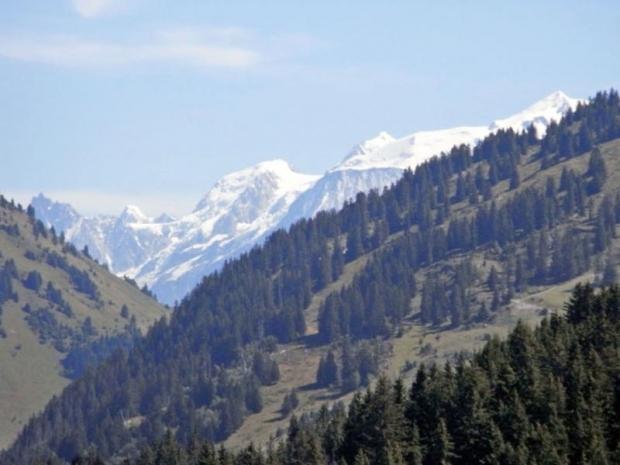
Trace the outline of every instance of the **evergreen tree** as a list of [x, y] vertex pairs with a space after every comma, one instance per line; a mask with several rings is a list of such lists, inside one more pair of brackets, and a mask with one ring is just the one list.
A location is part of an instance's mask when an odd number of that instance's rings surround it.
[[604, 159], [598, 147], [596, 147], [592, 152], [589, 161], [587, 175], [592, 177], [589, 187], [589, 191], [592, 193], [600, 192], [607, 177], [607, 171]]
[[358, 368], [352, 353], [352, 349], [349, 341], [345, 340], [343, 344], [341, 362], [342, 371], [341, 388], [344, 393], [354, 390], [360, 385], [360, 378]]

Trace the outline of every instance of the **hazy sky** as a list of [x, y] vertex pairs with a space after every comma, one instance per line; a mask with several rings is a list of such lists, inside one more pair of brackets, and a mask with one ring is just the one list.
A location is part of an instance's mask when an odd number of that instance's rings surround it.
[[299, 171], [321, 173], [339, 161], [354, 144], [385, 129], [396, 137], [420, 130], [467, 124], [484, 124], [517, 111], [559, 88], [574, 97], [587, 97], [600, 88], [620, 87], [620, 4], [616, 1], [456, 1], [452, 2], [338, 1], [84, 0], [15, 0], [1, 2], [0, 24], [0, 191], [23, 201], [39, 190], [76, 205], [84, 212], [119, 212], [125, 203], [136, 203], [150, 215], [165, 210], [178, 215], [190, 210], [216, 179], [227, 173], [267, 159], [285, 158]]

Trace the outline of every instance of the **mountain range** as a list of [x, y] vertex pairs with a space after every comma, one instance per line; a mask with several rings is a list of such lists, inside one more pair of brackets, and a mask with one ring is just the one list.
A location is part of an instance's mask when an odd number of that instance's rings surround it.
[[[295, 445], [310, 444], [299, 431], [298, 426], [338, 408], [356, 412], [370, 397], [358, 391], [381, 383], [380, 373], [432, 395], [422, 402], [436, 413], [435, 392], [453, 392], [436, 374], [465, 381], [466, 389], [443, 408], [465, 412], [463, 418], [473, 420], [477, 438], [493, 438], [495, 446], [483, 450], [516, 451], [500, 445], [513, 443], [515, 429], [534, 435], [523, 444], [553, 444], [551, 431], [568, 431], [556, 444], [567, 444], [583, 432], [582, 422], [557, 423], [564, 418], [593, 418], [600, 405], [619, 405], [613, 383], [602, 385], [607, 397], [599, 404], [581, 400], [605, 365], [610, 369], [601, 379], [618, 380], [618, 365], [614, 358], [598, 361], [588, 334], [584, 353], [574, 351], [565, 336], [573, 331], [556, 326], [571, 288], [589, 280], [600, 286], [617, 282], [620, 210], [620, 97], [616, 91], [600, 92], [537, 137], [531, 129], [517, 133], [511, 129], [489, 134], [473, 148], [463, 145], [417, 166], [380, 193], [359, 194], [339, 210], [323, 212], [276, 231], [249, 252], [227, 261], [219, 271], [206, 275], [166, 318], [155, 323], [144, 337], [137, 336], [128, 350], [117, 351], [71, 383], [22, 429], [22, 433], [0, 457], [0, 464], [69, 463], [90, 450], [110, 465], [140, 456], [147, 442], [162, 450], [142, 457], [140, 463], [180, 463], [158, 457], [177, 457], [172, 441], [191, 447], [197, 438], [251, 453], [269, 442], [284, 460], [273, 463], [328, 463], [303, 457], [288, 461], [286, 438], [295, 438]], [[55, 291], [64, 280], [63, 293], [113, 306], [120, 323], [135, 310], [115, 295], [99, 298], [90, 282], [106, 272], [90, 260], [92, 271], [78, 272], [70, 268], [72, 257], [89, 257], [49, 229], [47, 242], [39, 244], [39, 253], [54, 270], [69, 270], [66, 280], [48, 273], [45, 297], [62, 304]], [[48, 316], [36, 306], [25, 307], [21, 287], [37, 287], [28, 267], [32, 252], [14, 253], [15, 266], [7, 261], [0, 284], [7, 305], [2, 323], [14, 352], [11, 314]], [[520, 419], [525, 408], [538, 422], [544, 406], [550, 405], [548, 432], [497, 416], [488, 416], [485, 404], [470, 403], [473, 384], [488, 394], [489, 401], [521, 391], [511, 404]], [[472, 367], [484, 352], [508, 355], [516, 369], [491, 362], [491, 382], [449, 367], [464, 363]], [[532, 368], [540, 348], [571, 365], [566, 389], [560, 387], [554, 370]], [[30, 207], [18, 227], [9, 216], [4, 233], [18, 242], [26, 231], [35, 238], [46, 230]], [[595, 444], [604, 459], [582, 463], [606, 463], [607, 451], [618, 451], [615, 430], [606, 428], [584, 446]], [[599, 347], [618, 347], [617, 332], [597, 317], [585, 326], [611, 344]], [[464, 458], [470, 440], [460, 438], [463, 423], [446, 425], [445, 444], [458, 444]], [[325, 455], [346, 450], [347, 434], [320, 428], [335, 440]], [[366, 431], [384, 428], [373, 414], [352, 420]], [[516, 338], [510, 335], [507, 346], [515, 350], [510, 356], [497, 341], [519, 322]], [[611, 300], [591, 306], [597, 312], [608, 307], [617, 316], [617, 288]], [[67, 265], [49, 249], [55, 240], [67, 250]], [[557, 334], [556, 342], [536, 343], [533, 334]], [[47, 337], [47, 319], [38, 318], [36, 328]], [[588, 306], [580, 306], [574, 321], [585, 321]], [[69, 313], [65, 305], [53, 304], [52, 315]], [[555, 315], [534, 332], [529, 328], [547, 315]], [[372, 403], [374, 412], [387, 411], [384, 402]], [[523, 458], [514, 463], [528, 463], [527, 447], [520, 447]], [[613, 414], [596, 424], [618, 424]], [[557, 415], [579, 405], [577, 415]], [[577, 300], [590, 299], [577, 287]], [[527, 407], [519, 398], [539, 402]], [[488, 462], [468, 458], [462, 464]], [[558, 385], [556, 394], [544, 389]], [[593, 374], [579, 374], [591, 366]], [[513, 463], [510, 459], [489, 462]]]
[[150, 288], [162, 302], [170, 304], [182, 298], [207, 274], [220, 268], [224, 263], [259, 243], [276, 229], [289, 226], [301, 218], [310, 218], [320, 211], [339, 208], [358, 193], [389, 186], [401, 177], [404, 169], [415, 167], [432, 157], [462, 144], [473, 146], [490, 134], [500, 129], [512, 129], [518, 133], [534, 125], [540, 138], [551, 122], [559, 120], [569, 109], [574, 109], [581, 101], [556, 91], [522, 111], [503, 119], [499, 119], [486, 126], [467, 126], [431, 131], [419, 131], [397, 139], [385, 132], [355, 146], [342, 161], [322, 175], [298, 174], [285, 160], [271, 160], [227, 175], [215, 183], [191, 213], [176, 219], [164, 214], [156, 218], [147, 217], [137, 206], [127, 206], [118, 217], [103, 215], [88, 217], [80, 214], [70, 205], [56, 202], [40, 194], [31, 200], [37, 216], [47, 225], [64, 232], [66, 238], [80, 248], [87, 246], [90, 254], [118, 275], [125, 275]]

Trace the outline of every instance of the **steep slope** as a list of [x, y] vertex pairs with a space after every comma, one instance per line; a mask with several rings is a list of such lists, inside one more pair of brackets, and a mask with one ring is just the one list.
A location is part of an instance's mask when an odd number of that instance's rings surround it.
[[597, 290], [589, 286], [577, 285], [566, 301], [566, 318], [554, 315], [544, 319], [534, 330], [521, 322], [505, 337], [490, 339], [469, 358], [460, 357], [442, 366], [421, 366], [408, 381], [380, 377], [372, 388], [355, 396], [347, 410], [342, 404], [288, 421], [287, 434], [274, 447], [260, 448], [249, 442], [239, 451], [217, 449], [207, 442], [193, 442], [185, 447], [169, 436], [152, 444], [137, 459], [128, 461], [126, 465], [143, 465], [152, 457], [166, 458], [165, 464], [216, 463], [224, 457], [231, 463], [280, 465], [344, 463], [350, 464], [391, 463], [472, 465], [476, 464], [551, 463], [618, 464], [620, 401], [617, 382], [620, 375], [620, 292], [617, 286]]
[[138, 329], [145, 330], [166, 313], [165, 309], [130, 283], [116, 277], [44, 228], [42, 224], [0, 197], [0, 295], [0, 412], [0, 447], [7, 447], [28, 419], [37, 412], [71, 380], [64, 375], [74, 374], [82, 369], [86, 352], [94, 341], [99, 341], [98, 349], [104, 354], [108, 347], [127, 342], [127, 338]]
[[[2, 457], [2, 463], [20, 463], [40, 453], [53, 453], [66, 460], [93, 443], [103, 456], [134, 454], [140, 441], [156, 439], [167, 430], [187, 444], [194, 434], [221, 441], [239, 428], [244, 417], [265, 407], [257, 392], [270, 392], [271, 386], [256, 390], [251, 377], [264, 378], [268, 358], [285, 357], [298, 344], [302, 352], [320, 347], [338, 352], [340, 376], [317, 377], [317, 385], [294, 386], [305, 392], [321, 388], [315, 406], [367, 383], [377, 370], [377, 360], [390, 355], [383, 343], [398, 345], [400, 340], [419, 341], [416, 350], [423, 360], [432, 360], [445, 341], [471, 331], [479, 345], [487, 324], [501, 322], [507, 305], [513, 302], [515, 316], [529, 309], [518, 301], [532, 291], [537, 295], [599, 270], [602, 263], [616, 265], [614, 233], [620, 220], [620, 156], [620, 98], [616, 92], [598, 94], [589, 104], [568, 113], [558, 125], [550, 125], [543, 140], [505, 130], [489, 136], [473, 151], [464, 146], [419, 166], [414, 173], [407, 171], [395, 185], [381, 194], [360, 195], [338, 212], [323, 213], [270, 236], [263, 245], [226, 264], [220, 272], [208, 276], [183, 300], [169, 322], [158, 324], [128, 355], [112, 358], [93, 373], [71, 385], [30, 424], [10, 451]], [[464, 346], [456, 342], [442, 357], [452, 360]], [[287, 367], [287, 373], [314, 370], [300, 364]], [[429, 338], [420, 342], [419, 331]], [[274, 418], [264, 418], [267, 427]]]
[[345, 159], [320, 177], [296, 173], [282, 160], [267, 162], [226, 176], [217, 182], [192, 213], [176, 221], [161, 217], [157, 220], [148, 219], [132, 206], [130, 215], [123, 213], [118, 219], [109, 217], [84, 218], [79, 216], [70, 206], [53, 203], [41, 196], [32, 199], [38, 216], [47, 224], [66, 232], [67, 238], [81, 248], [86, 244], [95, 257], [109, 266], [118, 275], [127, 275], [150, 287], [160, 300], [170, 304], [182, 298], [205, 274], [220, 268], [223, 263], [264, 240], [267, 234], [279, 227], [287, 227], [301, 218], [310, 218], [320, 211], [339, 208], [358, 193], [386, 187], [398, 180], [405, 168], [413, 168], [431, 157], [463, 144], [474, 146], [487, 135], [500, 129], [523, 130], [533, 124], [541, 137], [552, 120], [558, 121], [569, 109], [574, 109], [579, 101], [557, 91], [519, 113], [486, 126], [462, 127], [432, 131], [422, 131], [397, 139], [384, 132], [354, 147]]

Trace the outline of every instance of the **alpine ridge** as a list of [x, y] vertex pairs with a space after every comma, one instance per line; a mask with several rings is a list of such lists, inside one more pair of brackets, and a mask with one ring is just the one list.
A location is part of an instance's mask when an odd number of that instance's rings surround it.
[[419, 131], [397, 139], [385, 131], [355, 146], [343, 160], [321, 176], [297, 173], [283, 160], [272, 160], [226, 175], [216, 183], [198, 203], [193, 212], [176, 220], [166, 215], [151, 220], [135, 206], [128, 206], [118, 218], [107, 216], [85, 217], [78, 214], [70, 205], [54, 202], [40, 194], [31, 201], [40, 220], [62, 232], [80, 248], [87, 246], [92, 256], [109, 266], [114, 273], [128, 276], [149, 287], [162, 302], [171, 304], [186, 295], [204, 275], [220, 268], [227, 259], [233, 258], [265, 239], [267, 235], [276, 229], [289, 226], [299, 219], [312, 217], [320, 211], [337, 209], [358, 193], [386, 187], [398, 180], [405, 168], [413, 168], [432, 157], [462, 144], [474, 146], [488, 135], [500, 129], [523, 130], [533, 124], [540, 138], [551, 122], [559, 120], [570, 109], [575, 109], [580, 100], [556, 91], [520, 112], [506, 118], [496, 120], [487, 126], [467, 126], [429, 131]]
[[[295, 438], [295, 421], [339, 399], [355, 411], [354, 391], [370, 386], [381, 372], [411, 382], [427, 370], [412, 371], [423, 364], [433, 372], [459, 379], [441, 366], [470, 365], [470, 354], [485, 341], [497, 349], [496, 339], [521, 320], [529, 324], [563, 308], [567, 290], [578, 282], [593, 281], [597, 286], [617, 282], [618, 225], [620, 221], [620, 98], [614, 89], [600, 93], [550, 125], [541, 139], [531, 125], [527, 131], [502, 130], [485, 137], [475, 148], [459, 146], [410, 170], [383, 192], [361, 193], [337, 211], [319, 212], [313, 219], [301, 219], [288, 229], [275, 231], [262, 244], [225, 263], [221, 270], [205, 276], [166, 319], [161, 319], [127, 351], [119, 351], [72, 383], [26, 426], [11, 447], [0, 455], [1, 464], [18, 465], [50, 459], [69, 463], [93, 449], [105, 463], [117, 463], [140, 455], [144, 444], [160, 440], [192, 446], [196, 438], [235, 445], [282, 443], [282, 425], [292, 413], [288, 437]], [[514, 439], [512, 419], [503, 431], [505, 407], [495, 402], [522, 386], [524, 400], [541, 400], [530, 406], [533, 421], [540, 422], [542, 407], [558, 400], [548, 419], [575, 418], [594, 418], [595, 410], [574, 410], [575, 404], [538, 388], [558, 385], [549, 364], [539, 370], [524, 363], [539, 358], [522, 343], [508, 340], [519, 371], [490, 368], [494, 384], [500, 371], [508, 376], [493, 391], [482, 381], [480, 393], [486, 392], [500, 415], [473, 435], [508, 443]], [[440, 428], [446, 444], [460, 444], [458, 465], [489, 462], [468, 457], [470, 439], [458, 439], [463, 427], [446, 423]], [[450, 410], [462, 401], [464, 420], [485, 418], [471, 411], [471, 389], [445, 403]], [[600, 403], [578, 402], [602, 412], [619, 403], [612, 383], [602, 389], [611, 395]], [[5, 299], [12, 299], [15, 268], [5, 266]], [[572, 393], [593, 392], [588, 381], [575, 390], [575, 379], [588, 380], [590, 376], [579, 374], [567, 383]], [[552, 342], [548, 349], [570, 363], [574, 354]], [[596, 318], [587, 326], [599, 336], [608, 323]], [[378, 424], [371, 415], [369, 424], [354, 420], [364, 435]], [[584, 366], [603, 367], [607, 361], [586, 355]], [[566, 312], [578, 323], [587, 319], [587, 309]], [[565, 444], [584, 435], [580, 419]], [[577, 447], [576, 453], [593, 443], [601, 451], [602, 436]], [[435, 388], [424, 402], [435, 413]], [[617, 366], [612, 360], [608, 380], [618, 380]], [[609, 451], [617, 451], [615, 430], [611, 430]], [[327, 463], [302, 457], [285, 463]], [[78, 273], [75, 285], [88, 290], [88, 282]], [[578, 460], [574, 463], [616, 463], [603, 460]], [[525, 460], [497, 460], [493, 463], [529, 463]], [[143, 463], [176, 463], [146, 458]], [[538, 378], [534, 373], [545, 371], [552, 377]], [[413, 416], [426, 426], [428, 421], [414, 412]], [[538, 431], [534, 428], [518, 426], [519, 431]], [[562, 330], [557, 334], [564, 342], [568, 333]], [[524, 411], [516, 399], [514, 411]], [[499, 446], [490, 450], [515, 452]], [[8, 223], [7, 235], [17, 230]]]

